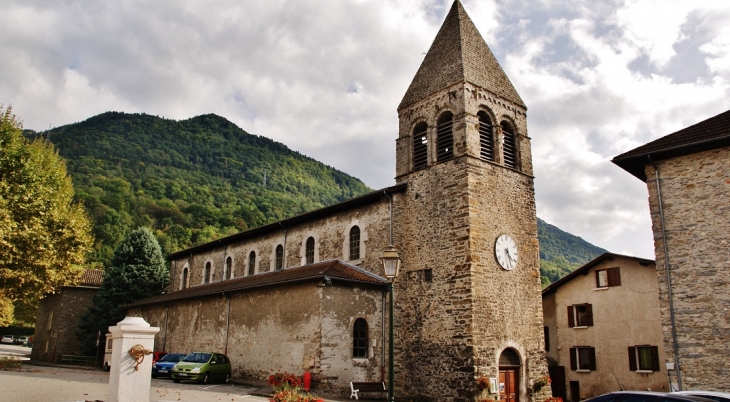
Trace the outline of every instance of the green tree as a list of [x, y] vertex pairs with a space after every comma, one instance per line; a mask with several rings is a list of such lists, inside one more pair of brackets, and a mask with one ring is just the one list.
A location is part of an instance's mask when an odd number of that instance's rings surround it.
[[22, 134], [22, 124], [12, 113], [12, 107], [3, 108], [0, 104], [0, 300], [0, 326], [13, 320], [13, 309], [9, 303], [35, 303], [44, 295], [52, 292], [62, 286], [74, 284], [79, 278], [83, 270], [81, 266], [93, 242], [90, 232], [91, 224], [82, 205], [73, 201], [74, 191], [72, 181], [66, 170], [66, 163], [59, 156], [52, 144], [40, 139], [30, 142]]
[[169, 284], [169, 271], [159, 245], [151, 230], [147, 228], [138, 228], [125, 237], [115, 250], [110, 266], [106, 268], [103, 280], [99, 290], [94, 297], [92, 305], [82, 317], [76, 332], [76, 337], [81, 341], [85, 348], [84, 352], [91, 355], [96, 352], [95, 344], [96, 334], [99, 330], [102, 335], [108, 332], [108, 327], [115, 325], [125, 317], [120, 306], [163, 293]]

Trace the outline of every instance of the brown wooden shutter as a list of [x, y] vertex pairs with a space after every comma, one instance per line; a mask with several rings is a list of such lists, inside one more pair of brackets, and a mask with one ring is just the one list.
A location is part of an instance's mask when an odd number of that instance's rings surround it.
[[616, 286], [621, 286], [620, 268], [616, 267], [618, 268], [608, 268], [607, 271], [607, 283], [609, 287]]
[[577, 348], [573, 347], [574, 348], [570, 348], [570, 366], [571, 370], [575, 371], [578, 367], [577, 362]]
[[659, 361], [658, 348], [657, 346], [651, 346], [650, 349], [651, 353], [651, 357], [652, 371], [658, 372], [660, 369]]
[[589, 349], [589, 358], [590, 370], [595, 371], [596, 369], [596, 361], [595, 348], [591, 347]]
[[575, 327], [574, 316], [574, 308], [573, 306], [569, 306], [567, 307], [568, 313], [568, 326], [571, 328]]
[[636, 348], [634, 347], [628, 347], [629, 361], [629, 367], [630, 371], [635, 371], [637, 370], [636, 351], [635, 353]]
[[593, 318], [592, 305], [590, 304], [586, 304], [586, 326], [593, 326]]
[[595, 280], [596, 286], [594, 287], [598, 288], [602, 286], [600, 286], [599, 274], [600, 270], [596, 270], [595, 272], [594, 270], [595, 276]]

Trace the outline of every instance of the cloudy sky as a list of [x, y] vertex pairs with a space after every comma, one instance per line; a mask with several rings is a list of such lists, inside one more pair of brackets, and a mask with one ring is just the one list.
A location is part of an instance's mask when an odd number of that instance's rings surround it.
[[[0, 6], [0, 103], [11, 106], [27, 128], [40, 130], [80, 121], [106, 111], [141, 112], [173, 119], [184, 119], [212, 112], [227, 118], [249, 132], [266, 136], [357, 177], [375, 189], [393, 185], [397, 107], [453, 0], [3, 0]], [[532, 140], [538, 217], [610, 251], [654, 258], [645, 184], [609, 162], [613, 157], [635, 147], [730, 109], [730, 6], [719, 0], [654, 0], [626, 1], [576, 0], [463, 0], [463, 4], [528, 107], [528, 130]]]

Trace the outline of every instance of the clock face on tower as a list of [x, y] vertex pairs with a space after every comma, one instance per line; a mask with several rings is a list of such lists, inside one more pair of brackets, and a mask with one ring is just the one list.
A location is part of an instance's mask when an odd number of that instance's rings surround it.
[[501, 267], [506, 270], [512, 270], [517, 265], [518, 259], [518, 250], [515, 242], [509, 235], [503, 234], [497, 238], [495, 245], [495, 255]]

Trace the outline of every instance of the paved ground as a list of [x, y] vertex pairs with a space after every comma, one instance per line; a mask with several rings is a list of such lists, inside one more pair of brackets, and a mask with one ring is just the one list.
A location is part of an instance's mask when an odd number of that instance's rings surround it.
[[[19, 371], [0, 371], [0, 402], [39, 402], [43, 401], [56, 402], [102, 401], [107, 400], [109, 372], [88, 368], [61, 366], [43, 366], [28, 364], [30, 349], [21, 346], [7, 345], [0, 345], [0, 356], [12, 356], [26, 360]], [[220, 402], [227, 401], [264, 402], [269, 400], [265, 396], [268, 392], [268, 387], [260, 388], [264, 384], [213, 384], [205, 385], [194, 383], [175, 383], [168, 379], [151, 379], [150, 402], [192, 402], [203, 401]], [[347, 399], [329, 399], [325, 401], [347, 401]]]

